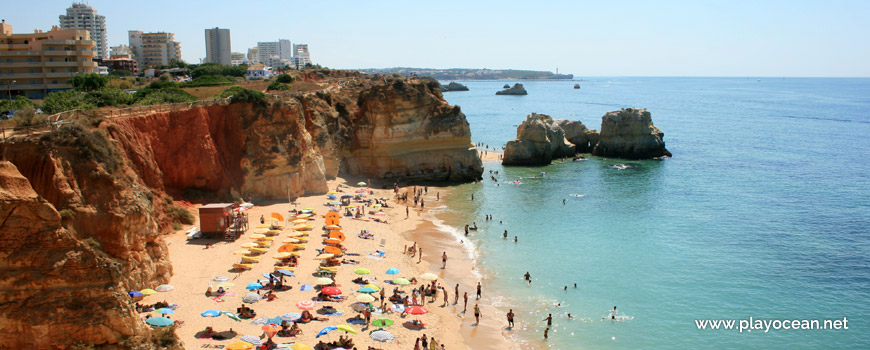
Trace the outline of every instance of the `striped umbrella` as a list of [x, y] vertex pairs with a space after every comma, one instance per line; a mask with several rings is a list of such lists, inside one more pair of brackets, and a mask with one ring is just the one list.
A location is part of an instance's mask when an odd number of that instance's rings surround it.
[[311, 310], [315, 308], [316, 307], [316, 303], [314, 301], [310, 300], [303, 300], [298, 302], [297, 303], [296, 305], [299, 309], [304, 310]]
[[167, 292], [172, 290], [175, 288], [171, 285], [165, 284], [162, 284], [155, 288], [156, 291], [161, 292]]
[[250, 343], [255, 346], [259, 346], [263, 344], [261, 342], [259, 338], [259, 337], [251, 335], [245, 335], [240, 338], [240, 340], [245, 342]]

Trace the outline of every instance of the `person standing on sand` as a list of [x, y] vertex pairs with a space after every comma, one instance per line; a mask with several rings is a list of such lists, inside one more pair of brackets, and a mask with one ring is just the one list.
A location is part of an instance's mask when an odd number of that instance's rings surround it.
[[424, 199], [421, 198], [420, 201], [421, 211], [424, 207], [425, 203], [424, 204]]
[[457, 283], [455, 287], [455, 296], [454, 305], [458, 304], [459, 292], [459, 284]]
[[510, 309], [506, 316], [507, 316], [507, 320], [510, 328], [513, 328], [514, 326], [514, 314], [512, 310], [513, 309]]
[[477, 297], [478, 301], [481, 298], [482, 288], [480, 281], [479, 283], [478, 281], [476, 289]]
[[409, 208], [410, 207], [406, 206], [406, 218], [410, 217], [409, 216]]
[[468, 236], [469, 232], [469, 225], [466, 224], [465, 227], [465, 236]]
[[478, 304], [476, 303], [474, 307], [475, 324], [479, 324], [480, 313], [480, 309]]
[[419, 264], [422, 260], [423, 251], [422, 247], [420, 248], [419, 249], [419, 258], [418, 262]]
[[440, 192], [436, 192], [436, 197], [437, 201], [440, 201]]
[[448, 292], [446, 288], [444, 288], [442, 289], [443, 295], [443, 302], [442, 307], [446, 306], [448, 304], [449, 300]]
[[385, 297], [385, 289], [383, 288], [381, 288], [379, 294], [381, 303], [384, 303]]
[[265, 222], [264, 217], [265, 216], [261, 215], [260, 220], [261, 224], [264, 224]]
[[446, 267], [446, 263], [447, 259], [446, 250], [442, 255], [442, 269], [445, 269]]
[[468, 299], [467, 292], [464, 292], [463, 299], [464, 297], [464, 306], [463, 313], [465, 313], [467, 309], [467, 303]]
[[422, 340], [418, 337], [416, 340], [414, 347], [414, 350], [423, 350], [420, 343], [421, 341]]

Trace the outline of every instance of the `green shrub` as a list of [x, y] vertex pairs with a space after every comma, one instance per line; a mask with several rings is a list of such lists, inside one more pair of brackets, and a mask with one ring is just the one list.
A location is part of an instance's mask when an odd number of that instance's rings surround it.
[[261, 92], [247, 89], [243, 89], [233, 94], [229, 101], [232, 103], [252, 103], [258, 105], [265, 105], [267, 102], [265, 94]]
[[75, 146], [82, 158], [96, 161], [97, 163], [102, 164], [107, 172], [113, 173], [122, 162], [121, 155], [110, 141], [106, 131], [101, 129], [86, 130], [81, 124], [71, 124], [58, 129], [47, 134], [42, 137], [42, 141], [58, 145], [62, 145]]
[[168, 207], [168, 213], [173, 220], [173, 222], [178, 222], [184, 224], [193, 224], [195, 221], [195, 217], [189, 211], [184, 208], [177, 206], [172, 205]]
[[100, 90], [88, 92], [86, 98], [89, 103], [98, 107], [110, 106], [127, 105], [132, 104], [134, 100], [134, 96], [118, 88], [104, 88]]
[[73, 77], [70, 82], [75, 90], [84, 91], [95, 91], [104, 88], [107, 84], [110, 79], [106, 76], [95, 73], [89, 73], [87, 74], [80, 74]]
[[132, 74], [130, 71], [126, 70], [113, 70], [113, 71], [109, 73], [109, 75], [119, 77], [132, 76]]
[[178, 88], [163, 88], [165, 89], [155, 90], [150, 92], [140, 99], [139, 99], [134, 103], [141, 105], [187, 102], [197, 101], [196, 97]]
[[18, 110], [15, 114], [14, 120], [17, 126], [25, 126], [42, 125], [46, 124], [47, 120], [47, 116], [44, 114], [37, 114], [34, 107], [29, 106]]
[[218, 98], [225, 98], [230, 97], [245, 90], [245, 89], [239, 86], [234, 86], [226, 89], [221, 92], [218, 96]]
[[281, 74], [277, 76], [275, 81], [278, 83], [290, 84], [294, 82], [294, 78], [287, 74]]
[[286, 83], [282, 83], [277, 81], [270, 83], [267, 88], [267, 91], [286, 91], [291, 89], [291, 85]]
[[91, 109], [95, 107], [87, 97], [86, 93], [74, 90], [65, 90], [47, 94], [43, 101], [42, 108], [43, 112], [48, 114], [52, 114], [75, 109]]
[[184, 227], [181, 224], [173, 222], [172, 225], [173, 230], [175, 230], [177, 231], [182, 229]]
[[196, 78], [207, 75], [243, 77], [247, 74], [247, 65], [230, 66], [211, 63], [203, 64], [191, 71], [191, 77]]
[[61, 215], [62, 220], [67, 220], [74, 219], [77, 213], [73, 210], [68, 208], [60, 211], [59, 210], [60, 217]]

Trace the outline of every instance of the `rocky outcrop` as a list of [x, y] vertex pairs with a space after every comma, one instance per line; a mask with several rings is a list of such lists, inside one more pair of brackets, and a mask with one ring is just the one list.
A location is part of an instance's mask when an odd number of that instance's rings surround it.
[[503, 160], [503, 165], [546, 165], [556, 158], [573, 156], [576, 152], [576, 147], [566, 139], [565, 133], [553, 119], [546, 115], [532, 113], [517, 129], [517, 139], [508, 142], [505, 149]]
[[597, 131], [588, 129], [582, 122], [560, 119], [556, 121], [556, 125], [563, 130], [567, 141], [575, 145], [577, 153], [590, 153], [597, 142]]
[[512, 87], [496, 92], [496, 95], [526, 95], [528, 94], [523, 85], [519, 83], [515, 83]]
[[468, 87], [462, 84], [454, 82], [451, 82], [447, 85], [441, 85], [441, 89], [440, 87], [441, 92], [462, 91], [469, 91]]
[[[61, 225], [62, 218], [54, 206], [37, 193], [31, 185], [32, 181], [22, 175], [10, 161], [0, 161], [0, 234], [0, 277], [0, 334], [4, 334], [2, 346], [12, 349], [63, 349], [71, 347], [74, 343], [104, 345], [125, 342], [129, 344], [143, 344], [149, 332], [139, 319], [123, 285], [135, 285], [125, 274], [131, 272], [129, 261], [134, 259], [133, 247], [147, 245], [147, 240], [139, 240], [135, 231], [118, 232], [117, 236], [128, 236], [130, 248], [125, 254], [130, 258], [126, 261], [109, 255], [123, 253], [109, 237], [92, 237], [88, 241]], [[100, 213], [91, 213], [90, 218], [99, 217]]]
[[592, 154], [599, 156], [633, 159], [648, 159], [666, 156], [670, 157], [671, 153], [666, 149], [663, 139], [664, 133], [653, 125], [650, 113], [646, 109], [630, 108], [606, 113], [602, 118], [600, 138]]

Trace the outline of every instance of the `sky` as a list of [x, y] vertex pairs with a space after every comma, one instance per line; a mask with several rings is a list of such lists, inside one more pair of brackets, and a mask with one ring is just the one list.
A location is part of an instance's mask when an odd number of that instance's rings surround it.
[[[109, 45], [127, 44], [127, 30], [172, 32], [181, 43], [183, 60], [197, 64], [205, 55], [204, 28], [230, 28], [233, 52], [245, 52], [259, 41], [283, 39], [309, 44], [312, 62], [335, 69], [398, 67], [518, 69], [557, 71], [582, 76], [683, 76], [870, 77], [870, 1], [780, 1], [776, 0], [630, 1], [378, 1], [304, 1], [152, 0], [141, 2], [110, 0], [85, 1], [106, 17]], [[30, 1], [8, 0], [0, 7], [0, 15], [18, 33], [50, 29], [73, 1], [40, 0], [38, 11]]]

